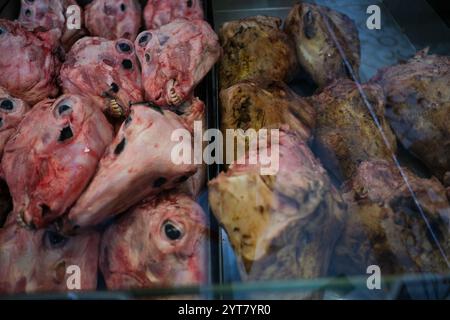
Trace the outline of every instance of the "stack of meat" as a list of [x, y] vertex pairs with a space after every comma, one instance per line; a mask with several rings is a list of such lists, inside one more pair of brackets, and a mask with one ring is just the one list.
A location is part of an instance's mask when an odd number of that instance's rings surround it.
[[[365, 275], [368, 265], [377, 264], [385, 275], [420, 272], [447, 273], [450, 267], [450, 204], [450, 62], [449, 57], [434, 56], [422, 51], [409, 61], [380, 71], [373, 80], [361, 85], [359, 80], [360, 44], [356, 24], [347, 16], [323, 6], [301, 2], [292, 8], [284, 24], [284, 30], [280, 30], [281, 19], [259, 16], [224, 23], [219, 35], [225, 53], [220, 65], [221, 130], [276, 128], [281, 130], [280, 141], [259, 148], [258, 152], [279, 151], [279, 169], [277, 175], [267, 176], [261, 174], [261, 164], [248, 164], [254, 150], [247, 147], [248, 157], [242, 160], [233, 153], [235, 162], [210, 183], [209, 198], [213, 212], [226, 231], [236, 254], [243, 280], [262, 280], [312, 278], [330, 275]], [[397, 141], [425, 164], [434, 177], [421, 171], [422, 177], [407, 168], [398, 165]], [[312, 82], [316, 89], [310, 97], [299, 97], [288, 87], [297, 69], [297, 83]]]
[[[108, 289], [144, 288], [204, 283], [206, 279], [206, 245], [208, 230], [205, 214], [196, 201], [205, 184], [203, 167], [189, 163], [177, 164], [172, 160], [172, 150], [178, 145], [189, 151], [193, 148], [190, 140], [173, 141], [171, 135], [177, 129], [193, 135], [194, 121], [204, 121], [205, 107], [193, 91], [220, 57], [221, 51], [217, 36], [205, 20], [199, 1], [149, 1], [145, 9], [145, 22], [149, 29], [141, 33], [143, 11], [138, 1], [93, 0], [83, 8], [77, 6], [75, 1], [23, 0], [19, 21], [0, 20], [0, 47], [4, 53], [0, 58], [0, 145], [2, 182], [0, 192], [0, 294], [10, 294], [67, 290], [71, 267], [78, 267], [82, 279], [77, 289], [88, 290], [97, 289], [97, 271], [101, 270]], [[84, 12], [84, 25], [76, 32], [69, 28], [70, 12]]]

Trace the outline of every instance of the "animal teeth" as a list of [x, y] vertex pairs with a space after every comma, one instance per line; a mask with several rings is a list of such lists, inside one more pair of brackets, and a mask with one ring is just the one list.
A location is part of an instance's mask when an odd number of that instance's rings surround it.
[[110, 111], [111, 115], [117, 118], [118, 118], [124, 115], [122, 107], [119, 104], [116, 99], [111, 99], [110, 102]]
[[16, 219], [17, 222], [20, 227], [30, 230], [32, 229], [29, 225], [28, 226], [24, 220], [23, 216], [23, 212], [21, 212], [17, 214]]
[[175, 89], [174, 87], [176, 83], [176, 81], [175, 80], [171, 80], [168, 92], [168, 101], [170, 105], [174, 105], [175, 106], [181, 104], [182, 100], [182, 98], [177, 94]]

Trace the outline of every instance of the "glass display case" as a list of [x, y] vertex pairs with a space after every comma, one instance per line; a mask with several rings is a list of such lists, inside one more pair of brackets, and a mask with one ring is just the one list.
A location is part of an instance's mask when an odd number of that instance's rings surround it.
[[[326, 299], [337, 300], [370, 299], [450, 299], [450, 24], [444, 1], [400, 0], [270, 0], [152, 1], [63, 1], [4, 1], [0, 1], [0, 65], [0, 138], [3, 151], [0, 192], [0, 299]], [[174, 131], [187, 128], [195, 163], [174, 162]], [[99, 114], [83, 118], [79, 126], [77, 112]], [[14, 125], [7, 115], [22, 111]], [[55, 133], [59, 144], [45, 147]], [[69, 28], [69, 23], [77, 24], [76, 16], [82, 17], [80, 27]], [[55, 86], [39, 99], [43, 87]], [[99, 155], [83, 158], [97, 147]], [[70, 145], [82, 146], [81, 152]], [[30, 202], [40, 210], [30, 209]], [[8, 20], [22, 21], [11, 25]]]

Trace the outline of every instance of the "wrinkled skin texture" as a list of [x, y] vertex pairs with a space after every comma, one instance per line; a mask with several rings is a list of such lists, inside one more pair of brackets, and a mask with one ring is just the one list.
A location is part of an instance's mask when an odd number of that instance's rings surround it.
[[[333, 270], [338, 274], [357, 275], [364, 274], [368, 265], [378, 265], [384, 274], [431, 273], [437, 273], [448, 274], [448, 268], [433, 240], [406, 184], [400, 174], [399, 169], [389, 162], [382, 160], [364, 162], [360, 165], [354, 178], [343, 186], [344, 197], [349, 207], [348, 219], [345, 230], [336, 247]], [[445, 190], [438, 180], [434, 178], [430, 179], [419, 178], [409, 171], [404, 169], [409, 182], [444, 251], [448, 253], [450, 248], [450, 206], [445, 194]]]
[[340, 181], [350, 178], [356, 170], [359, 163], [365, 160], [374, 159], [383, 159], [390, 160], [396, 151], [396, 140], [384, 116], [385, 101], [382, 89], [377, 85], [372, 84], [362, 85], [363, 90], [380, 123], [383, 131], [389, 143], [389, 148], [385, 143], [380, 132], [373, 119], [354, 81], [341, 79], [334, 82], [321, 93], [310, 100], [313, 104], [317, 112], [317, 119], [314, 146], [316, 152], [326, 168], [330, 170]]
[[147, 100], [161, 106], [177, 106], [190, 98], [194, 89], [218, 60], [221, 54], [221, 50], [217, 36], [207, 22], [200, 20], [192, 21], [177, 19], [172, 22], [156, 30], [143, 31], [137, 38], [135, 44], [138, 57], [141, 63], [143, 84]]
[[86, 27], [92, 36], [96, 36], [112, 40], [122, 38], [134, 41], [138, 33], [141, 26], [142, 20], [141, 16], [142, 12], [141, 6], [138, 0], [123, 0], [119, 1], [113, 0], [94, 0], [85, 7], [85, 19]]
[[425, 50], [418, 53], [415, 57], [404, 63], [381, 70], [374, 80], [383, 86], [387, 99], [386, 117], [400, 142], [408, 150], [423, 162], [437, 178], [450, 186], [450, 179], [446, 182], [445, 175], [450, 169], [450, 57], [430, 55]]
[[7, 142], [11, 135], [15, 132], [17, 127], [29, 109], [28, 105], [23, 101], [19, 99], [12, 97], [7, 91], [0, 87], [0, 160], [2, 156], [4, 148]]
[[175, 129], [187, 129], [182, 118], [170, 111], [144, 105], [134, 105], [131, 114], [123, 124], [114, 140], [101, 160], [96, 174], [89, 186], [81, 196], [70, 212], [62, 228], [66, 233], [76, 229], [99, 224], [108, 219], [123, 212], [144, 199], [154, 196], [163, 191], [171, 189], [183, 182], [196, 172], [197, 168], [192, 164], [175, 164], [172, 160], [172, 150], [180, 144], [186, 150], [192, 150], [191, 142], [184, 138], [182, 143], [171, 141], [171, 135]]
[[19, 227], [12, 218], [4, 228], [0, 229], [0, 294], [14, 294], [67, 291], [67, 281], [70, 274], [66, 274], [66, 269], [72, 265], [79, 266], [81, 275], [80, 282], [81, 290], [95, 290], [97, 286], [97, 274], [100, 234], [94, 231], [74, 237], [69, 238], [63, 237], [51, 229], [45, 229], [32, 231]]
[[25, 101], [31, 106], [40, 101], [48, 97], [52, 97], [57, 95], [59, 90], [56, 85], [56, 78], [59, 71], [60, 62], [54, 53], [55, 48], [38, 33], [34, 34], [28, 31], [17, 22], [0, 19], [0, 50], [2, 53], [0, 56], [0, 85], [4, 88], [12, 95]]
[[339, 51], [336, 41], [342, 49], [348, 62], [352, 68], [356, 77], [358, 79], [360, 63], [360, 43], [358, 35], [358, 31], [354, 22], [347, 16], [343, 14], [332, 10], [328, 8], [308, 3], [301, 3], [294, 6], [287, 17], [285, 25], [285, 30], [295, 42], [298, 60], [302, 68], [308, 73], [320, 89], [329, 84], [337, 78], [352, 78], [352, 77], [343, 61], [343, 57]]
[[108, 289], [119, 289], [165, 287], [170, 287], [186, 285], [197, 285], [205, 283], [207, 275], [206, 246], [208, 229], [205, 220], [205, 214], [197, 203], [186, 195], [176, 193], [159, 197], [132, 209], [107, 229], [104, 234], [102, 239], [100, 261], [100, 268], [105, 280]]
[[280, 157], [279, 172], [274, 176], [260, 176], [259, 165], [231, 165], [227, 173], [222, 173], [209, 183], [209, 201], [214, 214], [225, 229], [242, 267], [241, 274], [244, 280], [263, 280], [317, 278], [326, 274], [334, 245], [342, 230], [345, 214], [342, 199], [330, 182], [325, 171], [304, 142], [283, 131], [280, 134], [280, 143], [279, 147]]
[[112, 140], [112, 128], [104, 116], [90, 101], [76, 95], [64, 95], [56, 100], [45, 100], [37, 105], [28, 113], [20, 124], [16, 132], [10, 139], [5, 148], [2, 163], [3, 170], [14, 202], [14, 214], [20, 223], [32, 228], [42, 228], [63, 214], [74, 203], [86, 186], [95, 172], [97, 165], [105, 150]]
[[164, 25], [169, 23], [178, 18], [184, 18], [188, 20], [202, 20], [204, 17], [201, 0], [173, 0], [169, 1], [165, 0], [152, 0], [147, 2], [144, 11], [144, 16], [145, 24], [147, 29], [156, 29]]
[[315, 111], [311, 105], [291, 90], [288, 86], [281, 82], [266, 80], [267, 81], [248, 81], [242, 82], [220, 92], [222, 132], [228, 129], [253, 129], [258, 130], [262, 128], [279, 128], [284, 125], [289, 125], [290, 129], [296, 132], [302, 140], [308, 140], [311, 136], [311, 132], [315, 125]]
[[78, 41], [72, 48], [67, 57], [66, 61], [61, 68], [60, 81], [62, 87], [65, 93], [72, 93], [86, 96], [92, 99], [99, 108], [108, 114], [114, 117], [122, 117], [129, 113], [130, 103], [143, 102], [143, 96], [140, 73], [137, 60], [132, 42], [125, 39], [120, 39], [116, 41], [109, 41], [101, 38], [93, 37], [87, 37]]
[[[36, 0], [32, 1], [26, 0], [21, 0], [21, 9], [18, 21], [30, 31], [36, 30], [45, 31], [55, 30], [56, 41], [60, 41], [64, 48], [67, 50], [80, 38], [85, 35], [84, 28], [71, 30], [67, 28], [66, 10], [70, 6], [77, 5], [76, 0]], [[81, 14], [81, 9], [78, 5], [78, 7]]]
[[256, 16], [237, 21], [226, 22], [221, 28], [219, 33], [220, 41], [224, 51], [220, 66], [220, 88], [225, 89], [241, 81], [253, 79], [266, 78], [281, 81], [289, 81], [297, 70], [297, 64], [294, 44], [280, 28], [282, 22], [280, 18], [263, 16]]

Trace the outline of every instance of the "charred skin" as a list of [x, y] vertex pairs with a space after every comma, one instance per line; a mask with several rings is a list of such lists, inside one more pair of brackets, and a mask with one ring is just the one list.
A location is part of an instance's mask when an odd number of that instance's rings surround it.
[[261, 16], [256, 16], [237, 21], [231, 21], [224, 24], [220, 30], [219, 36], [224, 52], [220, 65], [220, 88], [225, 89], [241, 81], [246, 80], [262, 78], [266, 78], [281, 81], [289, 81], [297, 70], [297, 62], [294, 45], [285, 33], [280, 29], [281, 23], [280, 18]]
[[278, 174], [271, 176], [261, 176], [258, 165], [231, 165], [227, 173], [222, 173], [209, 183], [209, 200], [214, 214], [220, 223], [226, 230], [239, 261], [241, 274], [244, 280], [263, 280], [316, 278], [326, 274], [330, 258], [334, 245], [341, 233], [345, 216], [345, 206], [339, 194], [331, 184], [325, 171], [304, 142], [292, 135], [280, 132], [280, 162]]
[[[378, 265], [385, 275], [416, 273], [431, 273], [444, 274], [448, 273], [448, 268], [435, 243], [397, 167], [391, 163], [383, 160], [362, 162], [353, 179], [347, 182], [342, 189], [344, 199], [348, 205], [348, 218], [344, 234], [338, 242], [333, 260], [333, 272], [342, 275], [359, 275], [364, 273], [368, 265]], [[445, 189], [436, 178], [426, 179], [418, 177], [406, 169], [404, 169], [409, 182], [440, 244], [445, 252], [449, 252], [450, 246], [450, 208]]]
[[295, 43], [298, 60], [301, 66], [312, 78], [319, 88], [323, 88], [336, 79], [341, 78], [350, 78], [353, 80], [334, 39], [333, 33], [339, 45], [342, 49], [348, 62], [352, 68], [355, 75], [358, 77], [360, 64], [360, 43], [358, 35], [358, 31], [354, 22], [346, 15], [318, 5], [307, 3], [301, 3], [294, 6], [287, 17], [285, 25], [285, 29]]
[[450, 178], [446, 183], [445, 174], [450, 171], [450, 57], [433, 55], [429, 55], [427, 50], [422, 50], [413, 58], [404, 63], [386, 68], [380, 71], [373, 81], [379, 83], [383, 88], [387, 98], [386, 117], [401, 144], [424, 163], [436, 177], [446, 184], [450, 185]]
[[220, 95], [222, 122], [221, 126], [224, 133], [226, 129], [243, 129], [244, 131], [251, 128], [257, 130], [264, 128], [280, 128], [286, 124], [304, 140], [309, 140], [312, 131], [315, 125], [315, 111], [309, 103], [294, 92], [285, 84], [279, 81], [265, 80], [254, 80], [241, 82], [229, 88], [221, 90]]
[[325, 167], [331, 171], [339, 180], [343, 181], [351, 177], [356, 170], [359, 163], [366, 160], [375, 159], [382, 159], [391, 160], [396, 151], [396, 140], [384, 116], [385, 102], [383, 92], [380, 86], [371, 84], [362, 86], [363, 90], [381, 125], [383, 131], [389, 142], [388, 148], [356, 85], [353, 81], [342, 79], [336, 81], [326, 88], [319, 95], [313, 96], [310, 100], [317, 112], [317, 118], [314, 142], [314, 148]]
[[[245, 131], [251, 129], [258, 131], [263, 128], [268, 129], [278, 129], [287, 125], [301, 139], [305, 141], [309, 141], [315, 126], [315, 120], [316, 116], [314, 108], [304, 99], [291, 90], [287, 85], [280, 81], [264, 80], [255, 80], [253, 81], [244, 81], [225, 89], [221, 90], [220, 94], [221, 108], [221, 129], [225, 137], [227, 129], [241, 129]], [[236, 143], [234, 160], [236, 160], [238, 147]], [[224, 143], [224, 154], [227, 154], [226, 147], [226, 143]], [[246, 141], [246, 149], [248, 149], [248, 144]]]

